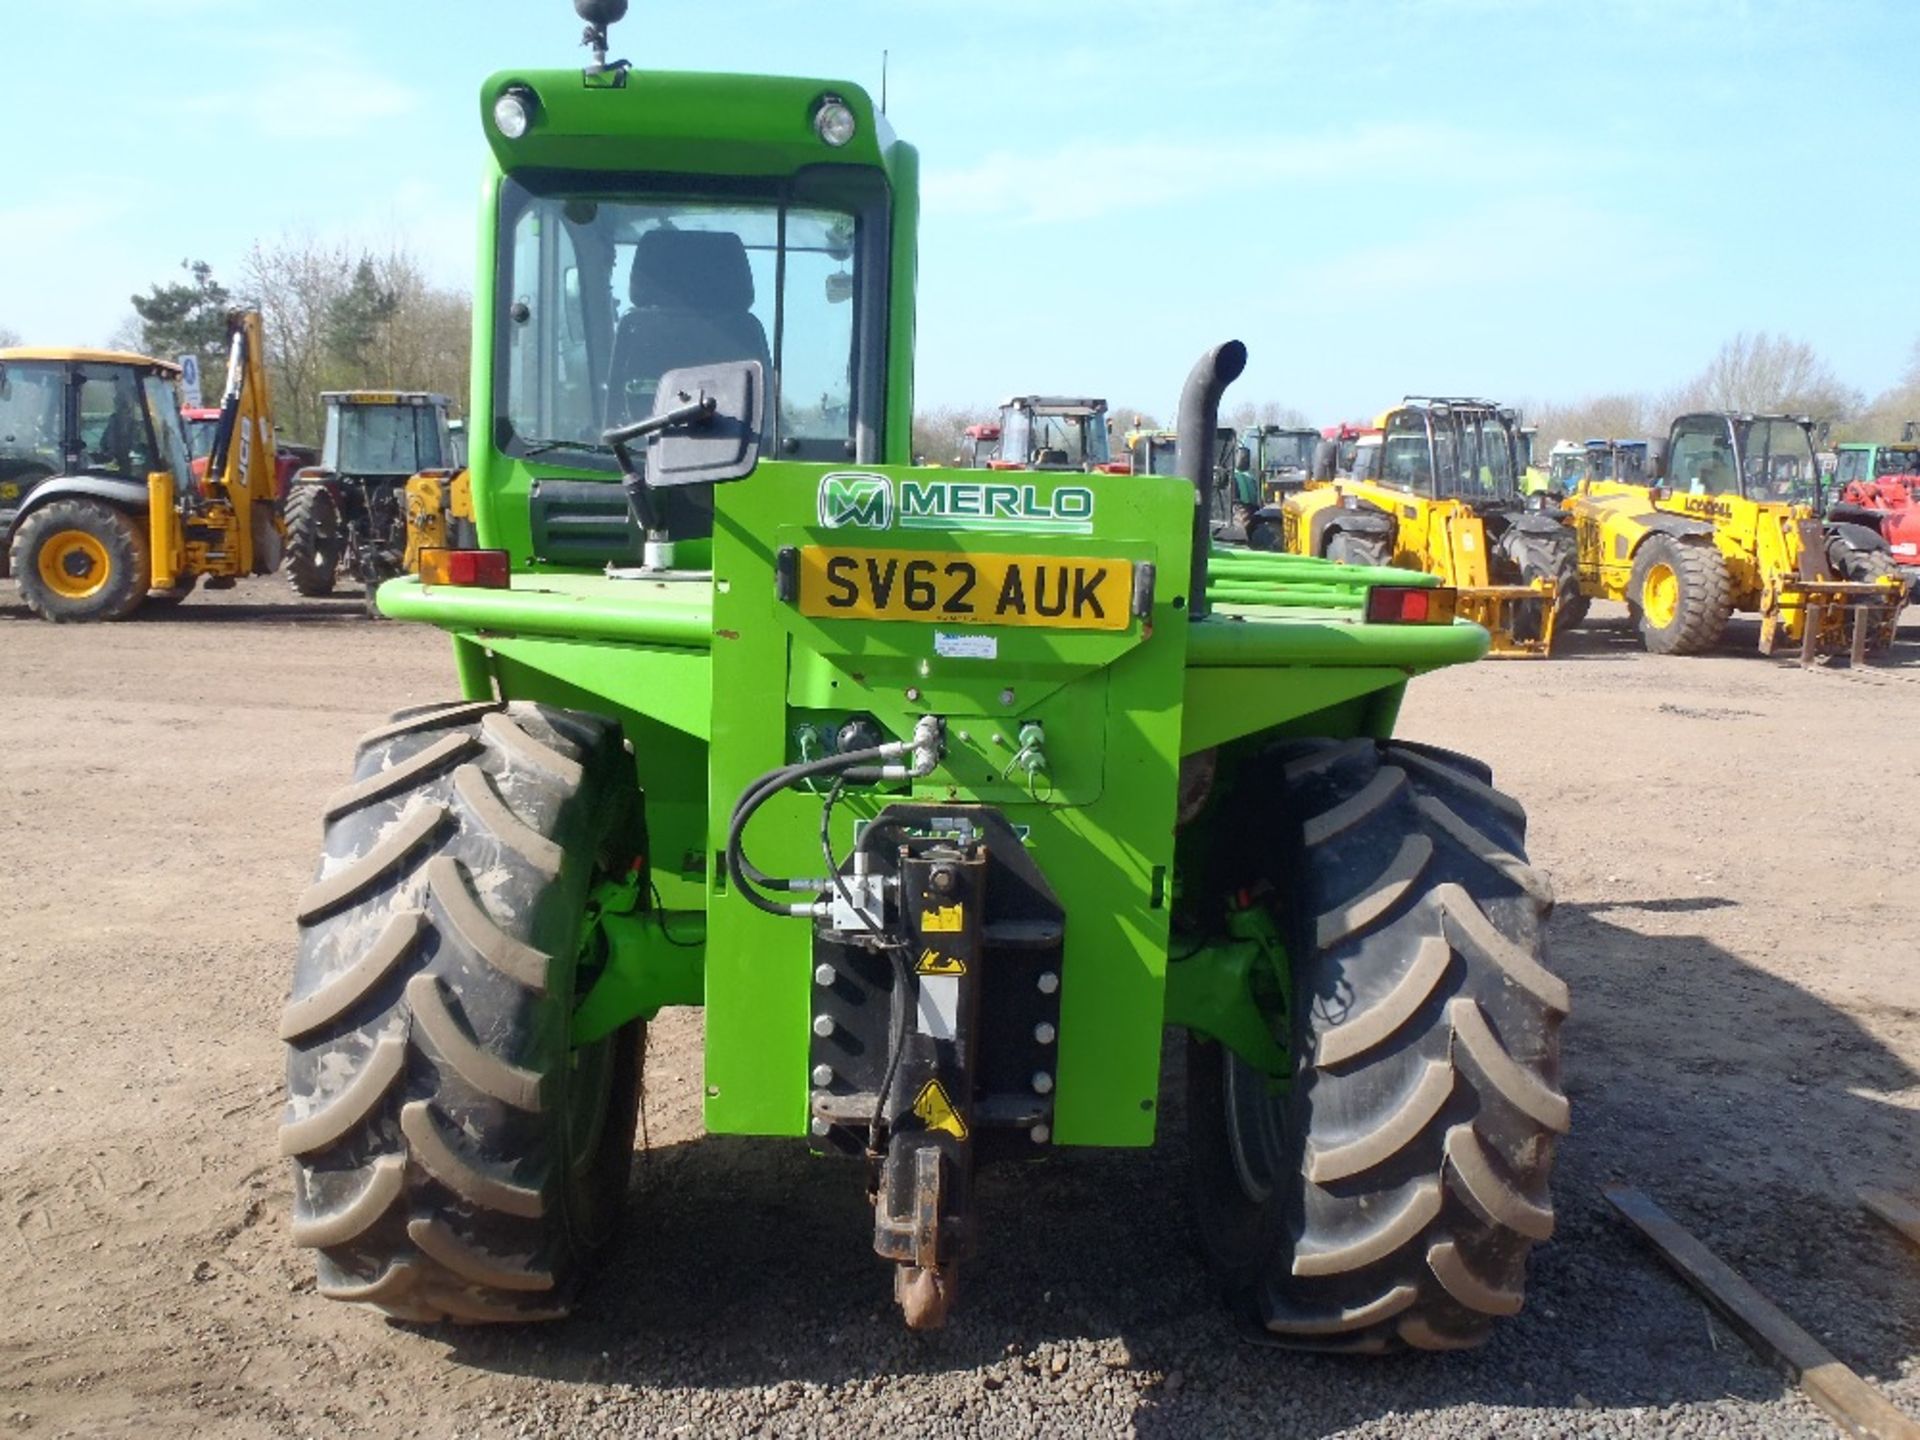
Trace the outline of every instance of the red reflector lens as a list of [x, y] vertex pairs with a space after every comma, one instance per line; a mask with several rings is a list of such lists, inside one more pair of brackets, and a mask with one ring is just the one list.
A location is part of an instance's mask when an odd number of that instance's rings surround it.
[[478, 550], [430, 548], [422, 551], [420, 557], [420, 576], [424, 584], [485, 588], [508, 588], [510, 581], [510, 566], [508, 552], [501, 550]]
[[1450, 624], [1454, 617], [1454, 592], [1443, 587], [1424, 587], [1393, 585], [1377, 585], [1368, 588], [1364, 617], [1368, 623], [1411, 624]]

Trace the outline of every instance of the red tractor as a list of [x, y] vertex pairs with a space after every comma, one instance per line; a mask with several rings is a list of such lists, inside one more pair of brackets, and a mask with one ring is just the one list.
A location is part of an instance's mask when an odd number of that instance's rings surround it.
[[[183, 407], [181, 413], [192, 459], [191, 466], [194, 476], [204, 478], [222, 410], [217, 407]], [[279, 442], [276, 447], [275, 498], [284, 498], [288, 493], [292, 477], [301, 469], [317, 463], [319, 452], [309, 447]]]
[[1826, 514], [1829, 521], [1852, 522], [1876, 531], [1886, 540], [1895, 563], [1920, 597], [1920, 423], [1908, 422], [1900, 444], [1843, 444], [1838, 446], [1833, 499]]

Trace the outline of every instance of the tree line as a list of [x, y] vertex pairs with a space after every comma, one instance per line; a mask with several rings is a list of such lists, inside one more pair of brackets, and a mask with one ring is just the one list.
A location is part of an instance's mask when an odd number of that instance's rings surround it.
[[302, 237], [253, 244], [230, 286], [203, 260], [182, 261], [182, 278], [152, 285], [145, 294], [130, 296], [133, 312], [112, 337], [114, 346], [171, 360], [191, 353], [200, 360], [203, 399], [214, 405], [224, 388], [227, 350], [226, 313], [236, 305], [261, 311], [267, 368], [277, 426], [285, 439], [318, 443], [323, 419], [320, 393], [327, 390], [376, 389], [426, 390], [448, 395], [464, 410], [470, 359], [472, 310], [469, 294], [432, 282], [419, 260], [402, 246], [376, 252]]
[[[308, 239], [284, 239], [251, 247], [231, 287], [205, 261], [182, 261], [181, 275], [132, 298], [133, 312], [112, 338], [115, 346], [169, 359], [191, 352], [201, 358], [203, 396], [214, 404], [225, 380], [225, 312], [236, 303], [261, 309], [265, 323], [269, 374], [280, 428], [291, 439], [319, 440], [322, 390], [365, 388], [423, 389], [448, 394], [460, 408], [467, 393], [472, 308], [469, 294], [431, 281], [419, 261], [402, 246], [380, 252]], [[1841, 381], [1811, 344], [1763, 331], [1739, 333], [1724, 343], [1697, 374], [1673, 389], [1607, 392], [1572, 401], [1521, 402], [1526, 421], [1537, 426], [1540, 452], [1557, 439], [1626, 438], [1663, 435], [1672, 417], [1689, 411], [1725, 409], [1809, 415], [1826, 426], [1827, 441], [1890, 439], [1906, 421], [1920, 419], [1920, 340], [1898, 382], [1872, 397]], [[996, 404], [931, 405], [915, 414], [913, 452], [930, 463], [954, 464], [968, 426], [998, 423]], [[1310, 424], [1300, 410], [1270, 400], [1239, 403], [1222, 418], [1236, 428], [1263, 423]], [[1115, 441], [1130, 428], [1153, 429], [1173, 422], [1154, 408], [1112, 404]], [[0, 323], [0, 345], [19, 344], [18, 333]]]

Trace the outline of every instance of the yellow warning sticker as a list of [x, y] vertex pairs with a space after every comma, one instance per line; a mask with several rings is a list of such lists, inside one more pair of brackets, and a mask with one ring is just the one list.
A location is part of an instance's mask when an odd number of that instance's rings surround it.
[[943, 955], [928, 947], [921, 954], [916, 965], [915, 974], [925, 976], [964, 976], [967, 972], [965, 964], [959, 957]]
[[967, 1126], [952, 1105], [947, 1093], [937, 1080], [929, 1080], [913, 1102], [913, 1113], [920, 1119], [927, 1130], [946, 1133], [958, 1140], [965, 1140], [968, 1135]]
[[922, 933], [958, 933], [963, 929], [964, 917], [964, 908], [962, 904], [957, 903], [947, 906], [930, 908], [924, 912], [920, 926]]

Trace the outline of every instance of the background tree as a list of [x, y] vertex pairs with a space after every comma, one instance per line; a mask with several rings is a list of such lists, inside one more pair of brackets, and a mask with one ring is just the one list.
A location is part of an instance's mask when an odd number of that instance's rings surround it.
[[0, 325], [0, 348], [15, 346], [21, 344], [21, 338], [18, 332], [4, 325]]
[[971, 425], [997, 422], [997, 412], [993, 406], [986, 404], [938, 406], [915, 414], [912, 433], [913, 455], [928, 464], [948, 466], [960, 463], [961, 445], [965, 430]]
[[200, 360], [203, 396], [216, 397], [224, 386], [227, 339], [226, 316], [232, 302], [228, 289], [214, 278], [212, 267], [203, 260], [181, 261], [188, 280], [152, 285], [147, 294], [129, 297], [140, 327], [138, 351], [160, 359], [173, 360], [185, 354], [195, 354]]
[[1680, 390], [1673, 413], [1691, 409], [1726, 410], [1806, 414], [1840, 423], [1862, 409], [1863, 396], [1839, 380], [1808, 342], [1762, 332], [1741, 332], [1725, 343], [1697, 376]]

